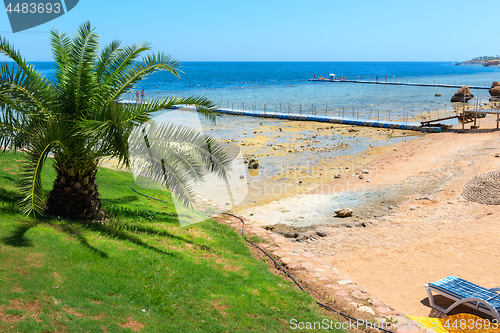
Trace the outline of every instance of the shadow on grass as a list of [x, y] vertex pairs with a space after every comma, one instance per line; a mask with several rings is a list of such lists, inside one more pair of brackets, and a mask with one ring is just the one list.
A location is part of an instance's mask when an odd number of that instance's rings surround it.
[[124, 196], [120, 198], [116, 199], [102, 199], [102, 203], [113, 204], [121, 204], [135, 202], [139, 201], [139, 198], [135, 195], [127, 195], [129, 196]]
[[127, 208], [121, 207], [117, 205], [111, 205], [109, 200], [103, 200], [103, 205], [106, 212], [113, 216], [118, 216], [123, 217], [128, 219], [137, 220], [156, 222], [160, 222], [169, 224], [173, 225], [179, 223], [178, 218], [176, 213], [170, 213], [160, 212], [155, 210], [145, 209], [137, 209]]
[[5, 179], [12, 182], [16, 182], [17, 180], [10, 176], [4, 176], [6, 175], [0, 177], [0, 178]]
[[82, 221], [59, 221], [57, 222], [47, 223], [52, 226], [76, 239], [80, 244], [103, 258], [108, 258], [109, 255], [105, 252], [93, 247], [87, 240], [84, 234], [85, 229], [86, 230], [97, 232], [112, 239], [117, 239], [130, 242], [157, 253], [174, 257], [178, 257], [175, 252], [163, 250], [150, 245], [143, 241], [138, 237], [128, 232], [121, 230], [110, 224]]
[[19, 212], [18, 202], [21, 198], [21, 197], [17, 192], [4, 189], [5, 188], [0, 188], [0, 211], [7, 213], [14, 213], [14, 214]]
[[32, 242], [25, 236], [26, 232], [34, 226], [30, 224], [22, 224], [16, 228], [13, 235], [9, 237], [2, 238], [0, 241], [6, 245], [8, 245], [14, 247], [29, 247], [33, 246]]
[[[175, 252], [160, 249], [148, 244], [129, 232], [117, 229], [115, 225], [107, 224], [103, 224], [95, 222], [77, 221], [58, 221], [45, 217], [33, 224], [22, 224], [17, 227], [12, 236], [0, 239], [1, 243], [14, 247], [28, 247], [33, 246], [32, 241], [25, 237], [26, 232], [38, 224], [47, 224], [65, 233], [74, 238], [83, 246], [103, 258], [107, 258], [110, 256], [105, 252], [96, 248], [89, 243], [84, 234], [85, 229], [107, 236], [112, 239], [117, 239], [130, 242], [157, 253], [174, 257], [178, 257]], [[159, 231], [149, 228], [137, 227], [135, 232], [141, 232], [163, 236], [171, 238], [175, 238], [189, 243], [193, 242], [165, 231]]]
[[191, 240], [185, 238], [171, 233], [165, 230], [158, 230], [151, 227], [145, 226], [139, 226], [132, 224], [122, 224], [116, 227], [115, 226], [115, 230], [119, 230], [126, 229], [131, 232], [144, 233], [150, 235], [154, 235], [161, 236], [173, 239], [176, 239], [186, 243], [193, 244], [197, 244]]
[[[15, 191], [11, 191], [0, 187], [0, 201], [3, 202], [11, 204], [16, 204], [22, 197], [19, 193]], [[1, 177], [4, 178], [6, 177]]]
[[[177, 253], [160, 249], [148, 244], [139, 238], [137, 234], [155, 235], [178, 240], [187, 243], [196, 244], [189, 239], [176, 235], [165, 230], [159, 230], [155, 228], [133, 223], [121, 222], [120, 223], [108, 222], [103, 223], [86, 221], [70, 220], [59, 220], [53, 216], [44, 215], [39, 217], [32, 223], [24, 223], [18, 226], [12, 236], [1, 238], [0, 242], [6, 245], [17, 247], [24, 247], [33, 246], [32, 241], [28, 239], [25, 235], [28, 230], [39, 224], [46, 224], [69, 235], [77, 241], [84, 247], [104, 258], [108, 258], [109, 254], [91, 245], [85, 235], [85, 231], [90, 231], [97, 232], [111, 239], [118, 239], [124, 241], [128, 241], [132, 243], [161, 254], [176, 257]], [[106, 210], [110, 215], [122, 217], [132, 220], [146, 222], [161, 222], [169, 225], [178, 224], [177, 214], [175, 212], [171, 213], [167, 213], [146, 209], [142, 210], [138, 209], [136, 210], [118, 206], [125, 203], [137, 201], [136, 196], [125, 196], [119, 199], [104, 200], [102, 201], [108, 203]], [[10, 207], [12, 211], [18, 213], [19, 209], [17, 202], [21, 197], [18, 192], [7, 190], [0, 187], [0, 202], [4, 203], [4, 210]]]
[[108, 258], [108, 254], [96, 248], [89, 244], [87, 240], [82, 233], [80, 229], [79, 231], [75, 226], [68, 223], [60, 223], [62, 224], [58, 224], [58, 229], [62, 231], [75, 238], [80, 244], [88, 249], [93, 252], [97, 254], [103, 258]]

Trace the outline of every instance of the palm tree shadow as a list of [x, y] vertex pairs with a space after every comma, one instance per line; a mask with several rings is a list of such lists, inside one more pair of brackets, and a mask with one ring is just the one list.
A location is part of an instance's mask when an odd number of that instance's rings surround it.
[[[178, 218], [176, 213], [160, 212], [155, 210], [141, 209], [136, 210], [128, 208], [123, 208], [117, 205], [106, 205], [104, 208], [106, 212], [112, 216], [119, 216], [136, 220], [150, 220], [156, 223], [159, 222], [166, 223], [172, 225], [178, 224]], [[112, 201], [103, 200], [103, 202], [110, 203]]]
[[16, 182], [18, 180], [10, 176], [5, 176], [5, 175], [0, 178], [5, 179], [12, 182]]
[[69, 223], [59, 224], [59, 230], [60, 230], [66, 233], [74, 238], [83, 246], [102, 257], [103, 258], [108, 258], [109, 256], [107, 253], [96, 248], [89, 244], [89, 243], [80, 230], [79, 230]]
[[[14, 204], [22, 198], [22, 196], [20, 196], [18, 192], [14, 191], [11, 191], [4, 188], [0, 187], [0, 201], [5, 203]], [[4, 178], [9, 178], [7, 177], [1, 177]]]
[[102, 198], [101, 200], [103, 204], [117, 204], [122, 205], [120, 204], [135, 202], [139, 200], [139, 198], [135, 195], [127, 195], [129, 196], [125, 196], [118, 198], [112, 199], [106, 198]]
[[4, 212], [14, 213], [18, 213], [19, 209], [18, 205], [18, 201], [22, 198], [21, 197], [18, 192], [7, 190], [3, 188], [0, 187], [0, 204], [1, 202], [0, 210]]
[[13, 235], [9, 237], [1, 238], [1, 242], [7, 245], [14, 247], [29, 247], [33, 246], [32, 241], [25, 236], [26, 232], [30, 230], [33, 226], [34, 225], [28, 224], [22, 224], [16, 228]]
[[143, 226], [132, 225], [128, 226], [127, 227], [135, 232], [148, 234], [149, 235], [155, 235], [175, 239], [191, 244], [197, 244], [191, 240], [185, 238], [171, 233], [165, 230], [158, 230], [147, 226]]
[[[112, 239], [118, 239], [124, 241], [129, 241], [135, 244], [158, 253], [171, 256], [176, 256], [175, 252], [166, 251], [155, 247], [141, 240], [136, 234], [143, 234], [160, 236], [179, 240], [186, 243], [195, 244], [192, 240], [176, 235], [165, 230], [160, 230], [148, 226], [129, 223], [125, 224], [103, 223], [81, 220], [58, 220], [51, 216], [43, 215], [35, 223], [26, 223], [19, 225], [11, 236], [1, 238], [0, 242], [6, 245], [17, 247], [29, 247], [33, 246], [33, 242], [25, 236], [27, 232], [38, 224], [47, 224], [67, 234], [76, 240], [84, 247], [104, 258], [108, 258], [109, 254], [91, 245], [85, 235], [85, 230], [95, 231]], [[18, 212], [17, 202], [21, 196], [16, 192], [0, 188], [0, 201], [6, 204], [16, 212]], [[168, 224], [178, 223], [177, 213], [170, 213], [154, 212], [155, 216], [154, 218], [155, 222], [161, 221]], [[117, 215], [126, 215], [127, 217], [134, 218], [144, 217], [145, 211], [121, 210], [116, 210]], [[8, 208], [4, 204], [4, 209]], [[132, 201], [132, 198], [126, 198]]]
[[103, 258], [108, 258], [109, 254], [91, 245], [85, 236], [83, 230], [89, 230], [104, 235], [112, 239], [118, 239], [122, 241], [128, 241], [134, 244], [157, 253], [174, 257], [178, 257], [175, 252], [163, 250], [146, 243], [138, 237], [129, 232], [121, 230], [112, 225], [102, 223], [87, 221], [69, 221], [61, 221], [57, 223], [48, 223], [53, 225], [52, 226], [74, 238], [82, 245]]
[[[106, 212], [114, 216], [126, 217], [132, 220], [138, 220], [146, 218], [146, 223], [148, 218], [155, 223], [161, 222], [162, 224], [173, 225], [179, 225], [179, 216], [175, 210], [172, 212], [168, 212], [153, 210], [135, 210], [127, 208], [122, 208], [119, 206], [109, 206], [105, 208]], [[143, 224], [139, 225], [125, 222], [114, 226], [115, 230], [121, 230], [118, 228], [126, 228], [127, 230], [139, 233], [144, 233], [150, 235], [154, 235], [166, 237], [179, 240], [186, 243], [197, 244], [193, 241], [169, 232], [165, 230], [159, 230]], [[113, 224], [104, 224], [110, 226]], [[107, 201], [111, 202], [112, 200]]]
[[146, 243], [136, 236], [130, 233], [120, 230], [109, 224], [93, 223], [88, 223], [86, 227], [92, 231], [99, 232], [108, 236], [111, 238], [113, 238], [125, 241], [129, 241], [135, 244], [158, 253], [174, 257], [178, 256], [174, 252], [162, 250], [155, 247]]

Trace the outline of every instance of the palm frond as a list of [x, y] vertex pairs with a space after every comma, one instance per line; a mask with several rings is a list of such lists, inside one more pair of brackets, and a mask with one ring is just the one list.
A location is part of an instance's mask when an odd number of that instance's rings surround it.
[[133, 65], [140, 55], [143, 52], [151, 50], [151, 46], [150, 43], [144, 43], [134, 44], [130, 46], [126, 46], [115, 51], [112, 61], [108, 62], [102, 71], [99, 77], [99, 81], [106, 87], [114, 87], [119, 79], [128, 68]]
[[0, 102], [13, 107], [20, 112], [41, 112], [47, 116], [50, 114], [50, 106], [55, 102], [55, 94], [49, 81], [34, 73], [26, 73], [21, 67], [14, 65], [11, 67], [5, 62], [0, 65]]
[[185, 206], [191, 206], [193, 197], [192, 184], [204, 182], [204, 169], [214, 172], [221, 178], [226, 179], [230, 163], [226, 152], [218, 142], [193, 128], [163, 123], [150, 122], [144, 127], [135, 129], [129, 140], [129, 145], [133, 172], [153, 180], [166, 186]]
[[129, 148], [127, 143], [132, 130], [137, 126], [149, 121], [153, 112], [171, 108], [176, 105], [195, 105], [207, 112], [204, 114], [215, 119], [214, 104], [205, 98], [199, 97], [177, 98], [171, 97], [163, 100], [155, 99], [150, 99], [144, 103], [126, 104], [114, 103], [110, 103], [104, 107], [96, 110], [85, 119], [81, 119], [78, 125], [82, 135], [90, 139], [104, 156], [115, 157], [128, 168], [129, 166]]
[[25, 146], [26, 139], [29, 135], [29, 118], [22, 113], [14, 111], [10, 106], [0, 102], [0, 146], [4, 149], [10, 148], [16, 150]]
[[78, 133], [76, 134], [87, 138], [89, 146], [93, 146], [93, 153], [97, 155], [109, 157], [117, 157], [120, 165], [123, 161], [128, 168], [128, 145], [127, 140], [135, 124], [124, 121], [124, 116], [123, 105], [115, 103], [110, 103], [85, 119], [81, 119], [78, 124]]
[[189, 97], [179, 100], [181, 101], [176, 101], [177, 105], [194, 105], [199, 113], [200, 113], [208, 119], [214, 123], [216, 123], [217, 117], [220, 115], [216, 111], [216, 104], [206, 98], [202, 97]]
[[127, 122], [133, 122], [139, 124], [141, 124], [150, 119], [152, 113], [163, 110], [172, 108], [175, 106], [195, 106], [198, 112], [199, 112], [211, 121], [215, 122], [219, 114], [216, 111], [216, 104], [204, 97], [171, 97], [173, 96], [162, 99], [149, 99], [144, 103], [137, 103], [125, 105], [124, 110], [126, 114], [125, 118]]
[[19, 67], [23, 69], [26, 73], [30, 73], [35, 71], [34, 66], [30, 64], [28, 64], [24, 58], [23, 59], [21, 55], [4, 37], [0, 37], [0, 54], [4, 54], [6, 56], [11, 60]]
[[159, 70], [166, 70], [178, 77], [179, 75], [179, 62], [168, 55], [159, 52], [157, 55], [149, 55], [143, 58], [142, 62], [134, 63], [126, 67], [120, 74], [121, 75], [115, 77], [115, 86], [117, 87], [114, 91], [112, 95], [110, 95], [108, 100], [112, 101], [117, 100], [125, 93], [135, 88], [135, 85], [145, 77]]
[[[96, 65], [96, 69], [95, 70], [97, 79], [102, 83], [103, 74], [107, 71], [115, 59], [119, 54], [121, 50], [121, 41], [113, 41], [104, 48], [98, 61]], [[108, 74], [110, 73], [105, 73]]]
[[215, 111], [216, 105], [205, 97], [168, 97], [164, 99], [147, 99], [147, 101], [143, 103], [125, 104], [123, 109], [125, 114], [124, 119], [128, 122], [132, 122], [137, 124], [141, 124], [149, 120], [154, 112], [173, 108], [174, 106], [185, 105], [195, 106], [199, 112], [200, 112], [209, 119], [214, 121], [218, 115]]
[[36, 109], [47, 114], [48, 105], [53, 102], [55, 94], [51, 92], [53, 85], [38, 71], [36, 71], [34, 65], [27, 63], [8, 41], [4, 38], [0, 38], [0, 54], [3, 54], [15, 63], [9, 67], [9, 63], [2, 63], [0, 67], [0, 100], [4, 103], [12, 106], [25, 103], [30, 107], [36, 107]]
[[59, 98], [63, 107], [58, 111], [63, 111], [74, 106], [74, 101], [72, 95], [67, 95], [68, 88], [74, 78], [68, 73], [71, 66], [69, 53], [70, 53], [72, 45], [71, 39], [63, 32], [59, 32], [54, 28], [51, 32], [51, 46], [53, 55], [55, 62], [55, 85], [59, 93]]
[[30, 143], [28, 151], [26, 155], [28, 160], [24, 166], [21, 173], [21, 177], [19, 184], [23, 198], [19, 203], [23, 214], [36, 216], [43, 215], [45, 202], [45, 195], [41, 179], [41, 175], [42, 169], [46, 161], [48, 155], [56, 145], [64, 149], [63, 141], [65, 136], [69, 134], [58, 126], [52, 126], [49, 124], [44, 124], [47, 126], [41, 126], [33, 130], [29, 139]]
[[96, 78], [93, 71], [95, 59], [97, 55], [99, 45], [98, 42], [98, 37], [93, 31], [88, 21], [80, 26], [77, 32], [71, 41], [67, 60], [69, 60], [64, 73], [67, 84], [60, 88], [60, 95], [64, 102], [64, 113], [72, 115], [79, 114], [88, 110], [95, 102], [94, 98], [96, 94]]
[[68, 84], [68, 82], [71, 78], [67, 74], [69, 62], [69, 54], [71, 46], [71, 40], [64, 32], [60, 32], [55, 29], [51, 30], [51, 45], [53, 57], [55, 61], [55, 82], [56, 86], [60, 89]]

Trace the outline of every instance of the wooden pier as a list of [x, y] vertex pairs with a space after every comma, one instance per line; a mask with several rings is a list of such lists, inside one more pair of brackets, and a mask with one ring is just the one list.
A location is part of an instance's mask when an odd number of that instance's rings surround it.
[[[475, 127], [478, 118], [483, 118], [478, 114], [495, 114], [497, 117], [497, 130], [500, 126], [500, 109], [489, 109], [479, 108], [479, 103], [478, 106], [474, 105], [474, 108], [465, 109], [465, 105], [462, 112], [457, 112], [432, 119], [419, 122], [405, 121], [377, 120], [364, 118], [344, 116], [310, 114], [304, 113], [289, 113], [273, 111], [254, 111], [220, 108], [214, 111], [222, 114], [242, 116], [260, 117], [267, 118], [274, 118], [293, 121], [300, 121], [323, 122], [359, 126], [418, 131], [432, 133], [438, 133], [443, 131], [443, 125], [438, 123], [446, 120], [457, 119], [460, 124], [461, 122], [464, 129], [464, 124], [474, 122]], [[172, 107], [172, 109], [180, 109], [196, 111], [196, 107], [181, 105]], [[131, 101], [119, 101], [119, 103], [128, 104], [134, 104], [137, 102]]]
[[[368, 84], [391, 85], [398, 85], [411, 86], [432, 87], [455, 88], [460, 88], [464, 85], [444, 84], [424, 83], [402, 82], [385, 82], [384, 80], [380, 81], [363, 80], [341, 79], [343, 80], [338, 79], [334, 80], [330, 79], [308, 79], [308, 81], [319, 82], [345, 83], [357, 83]], [[471, 89], [483, 89], [487, 90], [491, 88], [486, 86], [467, 86]]]
[[477, 119], [479, 118], [483, 118], [483, 116], [479, 117], [477, 116], [482, 115], [492, 114], [496, 115], [496, 129], [499, 129], [500, 125], [500, 110], [476, 109], [472, 110], [469, 110], [465, 112], [464, 112], [457, 117], [458, 121], [462, 124], [462, 129], [464, 129], [464, 125], [467, 123], [474, 123], [473, 126], [477, 128]]
[[219, 109], [215, 111], [223, 114], [245, 116], [283, 119], [293, 121], [300, 121], [323, 122], [360, 126], [361, 126], [407, 130], [419, 131], [423, 132], [436, 133], [442, 132], [441, 126], [423, 126], [419, 123], [404, 121], [379, 121], [371, 119], [332, 116], [328, 115], [319, 115], [276, 112], [254, 111]]
[[[436, 133], [442, 132], [442, 127], [433, 125], [425, 126], [419, 123], [408, 121], [375, 120], [357, 117], [325, 115], [302, 113], [291, 113], [272, 111], [251, 111], [235, 109], [228, 109], [220, 108], [214, 111], [222, 114], [269, 118], [274, 118], [293, 121], [300, 121], [323, 122], [350, 125], [395, 129], [419, 131], [423, 132]], [[192, 106], [182, 105], [177, 106], [173, 106], [172, 109], [181, 109], [185, 110], [196, 111], [196, 108]], [[119, 101], [117, 103], [132, 105], [137, 103], [135, 101], [125, 100]]]
[[480, 108], [474, 104], [474, 108], [469, 108], [465, 109], [465, 104], [462, 111], [446, 115], [443, 117], [439, 117], [435, 119], [425, 120], [427, 121], [421, 121], [421, 126], [437, 126], [439, 122], [452, 119], [457, 119], [462, 125], [462, 129], [464, 129], [466, 123], [474, 123], [473, 126], [477, 128], [477, 119], [484, 118], [487, 114], [491, 114], [496, 115], [496, 128], [499, 129], [500, 127], [500, 109], [494, 109], [492, 108], [488, 109], [484, 108]]

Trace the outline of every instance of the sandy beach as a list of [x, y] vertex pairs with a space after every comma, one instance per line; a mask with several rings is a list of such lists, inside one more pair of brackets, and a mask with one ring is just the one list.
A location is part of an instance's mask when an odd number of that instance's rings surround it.
[[[465, 200], [461, 194], [465, 182], [470, 178], [481, 173], [500, 169], [500, 148], [498, 144], [499, 133], [496, 129], [496, 117], [490, 116], [480, 120], [480, 129], [461, 131], [461, 124], [444, 133], [431, 134], [385, 148], [377, 154], [363, 156], [364, 163], [359, 162], [349, 169], [344, 168], [341, 177], [326, 181], [312, 190], [297, 196], [242, 210], [241, 215], [262, 226], [280, 223], [293, 226], [280, 230], [285, 234], [295, 230], [290, 242], [332, 264], [340, 271], [349, 276], [373, 295], [393, 308], [407, 315], [427, 316], [434, 313], [428, 304], [425, 284], [453, 274], [488, 288], [496, 287], [500, 284], [498, 278], [500, 271], [496, 255], [499, 251], [500, 226], [497, 222], [500, 211], [500, 206], [481, 204]], [[318, 209], [338, 199], [354, 211], [353, 217], [342, 219], [337, 217], [328, 210], [322, 211]], [[312, 228], [299, 228], [301, 220], [304, 226], [314, 224], [320, 216], [322, 222], [315, 227], [327, 231], [327, 237], [303, 238]]]

